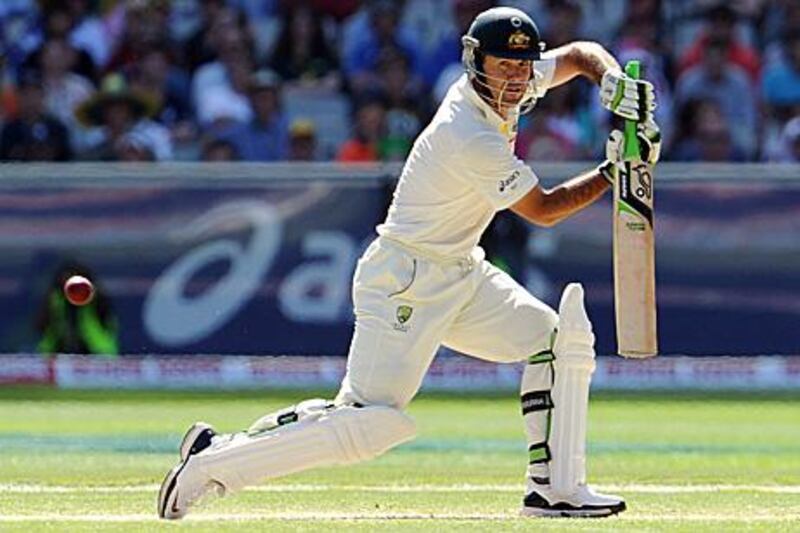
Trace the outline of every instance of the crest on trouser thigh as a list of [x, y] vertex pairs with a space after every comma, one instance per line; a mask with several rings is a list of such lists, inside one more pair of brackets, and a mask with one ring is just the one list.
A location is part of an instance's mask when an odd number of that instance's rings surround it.
[[413, 312], [413, 307], [406, 305], [401, 305], [397, 307], [396, 313], [396, 317], [397, 321], [394, 325], [394, 329], [396, 330], [405, 332], [408, 331], [408, 325], [406, 324], [410, 319]]

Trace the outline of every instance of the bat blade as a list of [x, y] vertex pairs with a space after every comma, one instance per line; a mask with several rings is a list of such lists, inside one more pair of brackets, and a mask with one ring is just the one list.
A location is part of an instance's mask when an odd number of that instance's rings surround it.
[[614, 198], [614, 266], [616, 322], [618, 354], [630, 357], [649, 357], [657, 354], [657, 334], [655, 280], [655, 244], [653, 222], [653, 168], [640, 160], [626, 161], [618, 167]]
[[[654, 170], [652, 165], [642, 161], [635, 121], [625, 121], [624, 161], [617, 166], [617, 178], [614, 185], [613, 212], [613, 252], [615, 295], [615, 311], [617, 338], [617, 350], [620, 355], [639, 358], [655, 356], [658, 352], [656, 308], [654, 210]], [[631, 61], [626, 66], [626, 73], [632, 77], [639, 77], [639, 62]]]

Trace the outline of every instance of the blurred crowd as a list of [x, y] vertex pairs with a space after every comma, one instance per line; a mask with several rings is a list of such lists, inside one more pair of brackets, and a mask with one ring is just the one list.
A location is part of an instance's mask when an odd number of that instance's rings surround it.
[[[3, 0], [0, 4], [0, 160], [45, 161], [289, 160], [390, 161], [403, 159], [451, 83], [460, 75], [460, 39], [477, 13], [495, 5], [512, 5], [527, 11], [539, 25], [549, 49], [581, 38], [601, 42], [621, 60], [640, 58], [659, 95], [657, 118], [666, 136], [664, 159], [679, 161], [800, 161], [800, 0], [687, 1], [683, 0], [522, 0], [514, 2], [483, 0]], [[552, 90], [522, 122], [516, 148], [521, 157], [540, 161], [597, 159], [601, 155], [610, 117], [598, 104], [596, 89], [583, 81]]]

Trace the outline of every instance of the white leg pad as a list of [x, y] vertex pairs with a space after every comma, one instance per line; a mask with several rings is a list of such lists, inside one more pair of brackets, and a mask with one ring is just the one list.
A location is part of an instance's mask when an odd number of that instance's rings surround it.
[[590, 380], [595, 367], [594, 334], [584, 306], [584, 293], [581, 284], [571, 283], [564, 290], [559, 307], [559, 326], [553, 350], [555, 356], [554, 367], [555, 380], [552, 391], [553, 405], [553, 421], [549, 444], [552, 456], [550, 467], [551, 487], [556, 494], [567, 495], [574, 493], [578, 486], [585, 483], [586, 473], [586, 428]]
[[303, 401], [298, 404], [264, 415], [256, 421], [248, 428], [247, 433], [251, 436], [255, 436], [254, 434], [272, 430], [283, 425], [304, 420], [308, 420], [317, 419], [329, 412], [334, 406], [333, 402], [328, 401], [324, 399], [316, 398]]
[[398, 409], [382, 406], [368, 406], [362, 407], [340, 406], [323, 412], [313, 409], [315, 413], [300, 420], [273, 428], [260, 434], [235, 438], [225, 445], [210, 447], [191, 459], [192, 467], [205, 476], [222, 484], [228, 493], [237, 491], [248, 485], [315, 467], [349, 464], [374, 458], [395, 446], [414, 438], [416, 433], [414, 421]]

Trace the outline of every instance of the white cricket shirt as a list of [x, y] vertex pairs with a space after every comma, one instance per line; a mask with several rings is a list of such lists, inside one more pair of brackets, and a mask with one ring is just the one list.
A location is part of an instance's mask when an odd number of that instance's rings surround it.
[[[376, 228], [378, 234], [401, 242], [439, 256], [450, 257], [465, 257], [472, 251], [496, 212], [507, 208], [517, 202], [539, 182], [531, 168], [514, 155], [518, 118], [515, 113], [505, 121], [480, 97], [465, 74], [452, 85], [429, 125], [418, 136], [406, 161], [385, 222]], [[542, 75], [540, 98], [552, 80], [555, 69], [555, 59], [536, 61], [536, 68]]]

